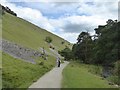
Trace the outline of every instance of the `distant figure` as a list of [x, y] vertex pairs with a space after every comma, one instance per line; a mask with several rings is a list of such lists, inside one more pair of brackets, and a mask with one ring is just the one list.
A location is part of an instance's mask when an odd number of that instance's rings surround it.
[[59, 56], [58, 58], [57, 56], [57, 66], [60, 67], [60, 62], [61, 64], [60, 60]]

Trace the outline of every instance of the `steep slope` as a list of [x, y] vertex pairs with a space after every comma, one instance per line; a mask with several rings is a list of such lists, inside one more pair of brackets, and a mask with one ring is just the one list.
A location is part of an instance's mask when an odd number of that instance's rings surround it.
[[[8, 13], [5, 13], [2, 17], [2, 38], [6, 40], [7, 41], [11, 42], [16, 45], [25, 48], [25, 51], [27, 48], [37, 51], [35, 50], [40, 50], [40, 48], [44, 47], [45, 49], [49, 54], [46, 61], [42, 57], [36, 58], [35, 59], [36, 64], [34, 64], [22, 61], [21, 59], [10, 55], [2, 50], [2, 62], [1, 61], [0, 64], [0, 69], [2, 68], [2, 87], [5, 88], [26, 88], [28, 87], [35, 81], [44, 74], [50, 70], [55, 66], [56, 62], [56, 58], [52, 56], [57, 56], [53, 53], [55, 53], [59, 50], [61, 50], [65, 48], [65, 46], [67, 46], [71, 47], [73, 45], [63, 39], [51, 33], [46, 30], [42, 29], [27, 21], [12, 15]], [[46, 36], [50, 36], [53, 40], [52, 44], [55, 48], [55, 50], [51, 50], [49, 47], [51, 46], [49, 44], [45, 42], [45, 40]], [[62, 44], [60, 43], [64, 41], [66, 43]], [[18, 50], [19, 52], [21, 51], [19, 50]], [[2, 67], [1, 64], [1, 62], [2, 63]], [[33, 58], [35, 57], [30, 57]], [[1, 82], [0, 84], [1, 86]], [[10, 46], [10, 43], [9, 44]]]
[[[2, 26], [3, 24], [2, 31], [3, 29], [2, 33], [3, 39], [4, 39], [14, 42], [23, 46], [37, 50], [41, 47], [44, 47], [48, 52], [49, 50], [49, 44], [45, 42], [45, 40], [46, 36], [50, 36], [53, 40], [52, 44], [55, 48], [55, 50], [60, 50], [64, 48], [66, 47], [64, 46], [68, 46], [71, 47], [72, 45], [70, 43], [63, 39], [51, 33], [46, 30], [42, 29], [27, 21], [20, 18], [14, 16], [7, 13], [5, 13], [2, 18]], [[66, 44], [61, 44], [62, 41], [66, 42], [64, 43]]]

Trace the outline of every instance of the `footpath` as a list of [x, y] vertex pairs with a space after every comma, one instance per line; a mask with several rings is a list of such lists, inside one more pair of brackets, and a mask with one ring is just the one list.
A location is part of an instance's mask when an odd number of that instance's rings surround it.
[[37, 80], [38, 81], [34, 83], [28, 88], [61, 88], [62, 74], [62, 72], [65, 67], [66, 66], [68, 66], [66, 65], [70, 63], [66, 61], [64, 61], [63, 65], [62, 63], [60, 67], [55, 66], [57, 67], [55, 67], [50, 71], [41, 77], [41, 78]]

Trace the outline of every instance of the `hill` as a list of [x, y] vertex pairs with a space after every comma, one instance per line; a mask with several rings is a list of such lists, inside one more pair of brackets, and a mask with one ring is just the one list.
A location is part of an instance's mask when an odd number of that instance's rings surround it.
[[[12, 15], [8, 13], [5, 13], [2, 18], [2, 26], [3, 24], [2, 31], [2, 35], [3, 39], [10, 40], [8, 41], [14, 42], [23, 46], [26, 47], [36, 50], [38, 50], [43, 47], [49, 52], [50, 52], [49, 48], [50, 46], [49, 44], [45, 42], [45, 38], [48, 36], [49, 36], [53, 39], [52, 44], [53, 48], [54, 46], [56, 51], [64, 49], [66, 46], [70, 47], [73, 45], [71, 44], [67, 41], [63, 39], [58, 36], [51, 33], [46, 30], [39, 27], [25, 20], [18, 17]], [[63, 45], [62, 42], [65, 42]]]
[[[67, 46], [71, 48], [73, 46], [69, 42], [63, 39], [58, 36], [51, 33], [46, 30], [39, 27], [25, 20], [15, 16], [9, 13], [5, 12], [4, 11], [4, 15], [2, 17], [2, 39], [8, 42], [9, 43], [8, 47], [9, 45], [13, 45], [12, 47], [17, 45], [18, 48], [19, 45], [19, 49], [17, 48], [18, 50], [16, 53], [18, 52], [21, 47], [24, 49], [24, 52], [27, 48], [27, 50], [40, 51], [44, 46], [45, 51], [49, 54], [48, 56], [48, 60], [45, 60], [41, 57], [37, 58], [37, 59], [35, 58], [36, 63], [36, 64], [25, 62], [19, 58], [14, 57], [3, 51], [2, 52], [2, 66], [0, 67], [0, 71], [2, 68], [2, 87], [5, 88], [16, 88], [20, 87], [22, 88], [26, 88], [28, 87], [40, 77], [47, 72], [52, 69], [55, 65], [55, 57], [54, 57], [58, 50], [62, 50], [63, 49]], [[45, 41], [45, 39], [47, 36], [51, 37], [53, 41], [51, 42], [53, 43], [49, 44]], [[51, 44], [55, 49], [50, 49]], [[63, 41], [64, 43], [64, 44], [62, 43]], [[9, 48], [11, 49], [10, 46]], [[34, 58], [34, 57], [30, 57], [33, 58]], [[1, 81], [0, 84], [1, 86]], [[10, 52], [12, 52], [11, 50]], [[0, 64], [1, 66], [1, 62]], [[11, 43], [13, 44], [10, 44]]]

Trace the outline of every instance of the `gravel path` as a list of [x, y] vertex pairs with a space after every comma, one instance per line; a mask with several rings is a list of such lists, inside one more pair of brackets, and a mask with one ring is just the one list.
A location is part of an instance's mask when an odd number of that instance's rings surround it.
[[61, 88], [62, 72], [62, 71], [69, 62], [65, 61], [62, 65], [61, 63], [61, 67], [57, 67], [53, 68], [50, 72], [47, 73], [39, 79], [38, 80], [38, 81], [32, 84], [29, 88]]

